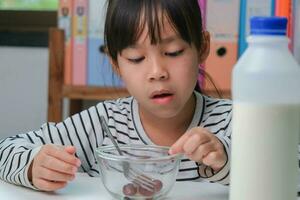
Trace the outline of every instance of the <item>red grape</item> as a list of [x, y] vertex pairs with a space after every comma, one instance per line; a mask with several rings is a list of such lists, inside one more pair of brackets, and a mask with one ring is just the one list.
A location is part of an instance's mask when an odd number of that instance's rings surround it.
[[155, 192], [159, 192], [162, 188], [163, 184], [160, 180], [156, 179], [153, 181], [154, 185]]
[[123, 186], [123, 194], [125, 194], [127, 196], [132, 196], [136, 194], [137, 192], [137, 188], [134, 184], [130, 183]]

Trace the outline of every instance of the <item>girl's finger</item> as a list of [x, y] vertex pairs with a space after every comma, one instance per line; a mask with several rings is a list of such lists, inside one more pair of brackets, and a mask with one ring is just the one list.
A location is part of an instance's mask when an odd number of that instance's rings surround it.
[[68, 153], [72, 155], [74, 155], [76, 151], [76, 148], [73, 146], [67, 146], [63, 148], [65, 149], [64, 150]]
[[43, 167], [39, 167], [41, 168], [37, 169], [39, 173], [37, 178], [41, 178], [48, 181], [64, 182], [71, 181], [75, 178], [75, 175], [74, 175], [63, 173], [53, 170]]
[[188, 158], [197, 162], [198, 162], [202, 163], [207, 164], [203, 162], [203, 158], [211, 152], [214, 151], [215, 147], [214, 147], [213, 143], [209, 142], [202, 144], [199, 146], [197, 148], [194, 152], [190, 154], [186, 154]]
[[[200, 135], [200, 140], [205, 139], [205, 140], [207, 139], [206, 137], [210, 138], [211, 133], [207, 130], [204, 128], [200, 127], [196, 127], [191, 129], [181, 136], [171, 147], [169, 153], [171, 154], [180, 153], [184, 153], [184, 151], [183, 147], [186, 142], [193, 134], [197, 134]], [[204, 143], [207, 141], [204, 141], [200, 143]], [[205, 138], [202, 136], [206, 136]]]
[[200, 146], [210, 141], [210, 138], [205, 135], [197, 133], [194, 133], [187, 139], [183, 145], [183, 151], [184, 153], [190, 155], [188, 154], [193, 154], [199, 147]]
[[52, 191], [63, 188], [64, 187], [67, 185], [67, 182], [57, 182], [49, 181], [39, 178], [38, 179], [34, 179], [33, 182], [35, 186], [41, 190], [46, 191]]
[[77, 172], [78, 168], [76, 165], [73, 165], [69, 163], [51, 156], [47, 155], [42, 159], [40, 164], [41, 166], [46, 168], [52, 170], [63, 173], [73, 175]]
[[207, 143], [200, 145], [197, 149], [195, 153], [198, 158], [201, 158], [201, 160], [205, 157], [211, 152], [216, 151], [216, 147], [215, 147], [214, 143], [210, 142], [207, 142]]
[[209, 153], [202, 159], [202, 162], [206, 165], [211, 167], [216, 171], [220, 170], [219, 169], [223, 167], [226, 162], [227, 158], [226, 160], [226, 155], [225, 155], [218, 151], [213, 151]]
[[68, 163], [76, 166], [79, 167], [81, 163], [79, 159], [74, 156], [74, 155], [69, 153], [61, 147], [52, 145], [50, 146], [49, 146], [45, 149], [45, 153], [50, 156], [58, 159]]
[[189, 132], [187, 132], [181, 136], [170, 148], [169, 153], [170, 154], [182, 153], [184, 152], [183, 150], [183, 146], [186, 141], [191, 135]]

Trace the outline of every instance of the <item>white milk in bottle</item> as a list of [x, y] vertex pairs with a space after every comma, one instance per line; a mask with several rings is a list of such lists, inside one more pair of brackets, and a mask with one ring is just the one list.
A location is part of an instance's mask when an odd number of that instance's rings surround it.
[[298, 162], [298, 145], [300, 129], [300, 67], [295, 60], [288, 48], [289, 39], [286, 36], [286, 31], [287, 19], [279, 17], [255, 17], [251, 19], [251, 33], [247, 40], [249, 45], [248, 48], [238, 61], [233, 70], [232, 88], [233, 110], [232, 145], [231, 171], [230, 192], [230, 200], [297, 200]]

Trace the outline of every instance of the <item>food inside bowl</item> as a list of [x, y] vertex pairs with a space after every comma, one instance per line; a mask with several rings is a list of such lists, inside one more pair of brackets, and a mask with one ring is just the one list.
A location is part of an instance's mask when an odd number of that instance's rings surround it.
[[[134, 145], [119, 145], [124, 155], [119, 155], [114, 146], [99, 147], [97, 150], [97, 157], [99, 161], [101, 175], [101, 179], [106, 189], [115, 199], [140, 200], [147, 200], [160, 198], [164, 198], [171, 189], [175, 182], [178, 171], [179, 165], [182, 155], [169, 155], [168, 152], [169, 148], [167, 147], [144, 145]], [[129, 167], [131, 171], [135, 171], [140, 176], [136, 176], [136, 179], [128, 177], [126, 173]], [[143, 183], [140, 178], [147, 179], [148, 183]]]
[[153, 182], [154, 187], [153, 190], [150, 190], [136, 184], [132, 183], [131, 183], [124, 185], [123, 190], [124, 195], [129, 196], [137, 195], [148, 196], [152, 196], [157, 192], [158, 192], [162, 189], [163, 185], [162, 181], [161, 181], [157, 179], [153, 180]]

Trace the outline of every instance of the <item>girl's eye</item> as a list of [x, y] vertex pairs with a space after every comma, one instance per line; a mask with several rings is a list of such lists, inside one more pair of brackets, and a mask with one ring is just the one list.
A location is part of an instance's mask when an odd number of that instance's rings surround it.
[[166, 52], [165, 55], [169, 56], [174, 57], [178, 56], [183, 53], [184, 49], [179, 50], [174, 52]]
[[139, 57], [141, 58], [131, 58], [133, 59], [128, 58], [129, 61], [133, 63], [140, 63], [143, 59], [144, 61], [144, 57]]

